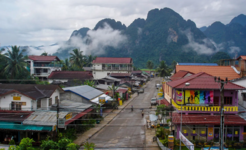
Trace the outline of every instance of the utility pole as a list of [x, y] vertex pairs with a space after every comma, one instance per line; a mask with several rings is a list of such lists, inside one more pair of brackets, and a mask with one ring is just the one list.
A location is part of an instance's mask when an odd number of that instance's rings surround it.
[[220, 150], [223, 150], [224, 148], [224, 84], [227, 84], [228, 80], [227, 77], [225, 81], [220, 79], [220, 78], [219, 76], [217, 80], [217, 77], [214, 77], [215, 82], [221, 83], [220, 84], [220, 110], [221, 114], [220, 125]]
[[57, 143], [58, 141], [58, 126], [59, 112], [59, 99], [57, 99], [57, 122], [56, 131]]

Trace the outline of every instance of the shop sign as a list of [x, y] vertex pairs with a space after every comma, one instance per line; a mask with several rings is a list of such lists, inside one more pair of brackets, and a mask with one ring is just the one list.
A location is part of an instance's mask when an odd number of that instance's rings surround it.
[[68, 113], [66, 116], [66, 120], [70, 119], [71, 117], [72, 119], [72, 113]]
[[181, 132], [180, 130], [179, 132], [179, 136], [180, 140], [185, 144], [183, 145], [187, 145], [185, 146], [190, 150], [194, 150], [194, 144], [189, 141]]
[[65, 118], [59, 118], [58, 121], [58, 128], [65, 128]]
[[19, 96], [13, 96], [13, 100], [21, 100], [21, 97]]
[[213, 137], [213, 127], [208, 127], [208, 137]]
[[99, 103], [104, 104], [105, 104], [105, 97], [99, 97]]

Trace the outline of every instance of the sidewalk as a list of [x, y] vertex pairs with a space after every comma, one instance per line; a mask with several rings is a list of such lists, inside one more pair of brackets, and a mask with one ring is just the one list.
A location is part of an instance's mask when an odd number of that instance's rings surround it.
[[155, 128], [147, 129], [147, 127], [144, 128], [146, 128], [145, 131], [146, 129], [145, 136], [146, 142], [145, 140], [146, 144], [145, 142], [146, 148], [146, 150], [160, 150], [160, 149], [156, 141], [154, 142], [153, 143], [153, 138], [155, 135]]
[[89, 139], [96, 134], [101, 130], [115, 118], [132, 100], [134, 100], [135, 97], [137, 97], [137, 93], [136, 93], [134, 94], [133, 94], [131, 98], [128, 100], [122, 105], [118, 107], [119, 109], [113, 111], [104, 118], [100, 123], [101, 124], [99, 124], [85, 132], [79, 135], [77, 139], [73, 142], [76, 144], [81, 145], [87, 141]]

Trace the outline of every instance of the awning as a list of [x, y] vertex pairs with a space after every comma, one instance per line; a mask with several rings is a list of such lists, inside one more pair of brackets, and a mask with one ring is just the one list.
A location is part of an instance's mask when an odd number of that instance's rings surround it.
[[65, 122], [65, 125], [67, 125], [74, 121], [87, 114], [87, 113], [92, 111], [94, 109], [90, 108], [78, 114], [74, 117], [73, 118], [68, 120], [68, 121]]
[[100, 96], [93, 99], [90, 101], [98, 104], [99, 104], [99, 97], [105, 97], [105, 101], [107, 102], [108, 101], [112, 101], [113, 99], [109, 96], [105, 94], [104, 94], [100, 95]]
[[15, 130], [30, 131], [44, 131], [49, 132], [47, 131], [52, 131], [52, 126], [42, 126], [26, 125], [20, 124], [13, 122], [0, 122], [0, 131], [1, 129], [8, 130]]

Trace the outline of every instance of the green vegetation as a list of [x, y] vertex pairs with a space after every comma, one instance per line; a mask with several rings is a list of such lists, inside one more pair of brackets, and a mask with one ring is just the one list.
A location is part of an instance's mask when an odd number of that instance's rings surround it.
[[95, 81], [86, 80], [84, 83], [84, 85], [86, 85], [90, 86], [94, 88], [97, 87], [95, 85]]
[[84, 150], [94, 150], [95, 146], [95, 144], [93, 143], [86, 142], [84, 145]]
[[165, 61], [161, 61], [159, 65], [156, 70], [158, 73], [159, 71], [159, 76], [162, 77], [169, 76], [170, 75], [170, 71], [171, 71], [169, 67], [166, 65]]
[[146, 66], [148, 69], [153, 69], [154, 65], [152, 61], [148, 60]]

